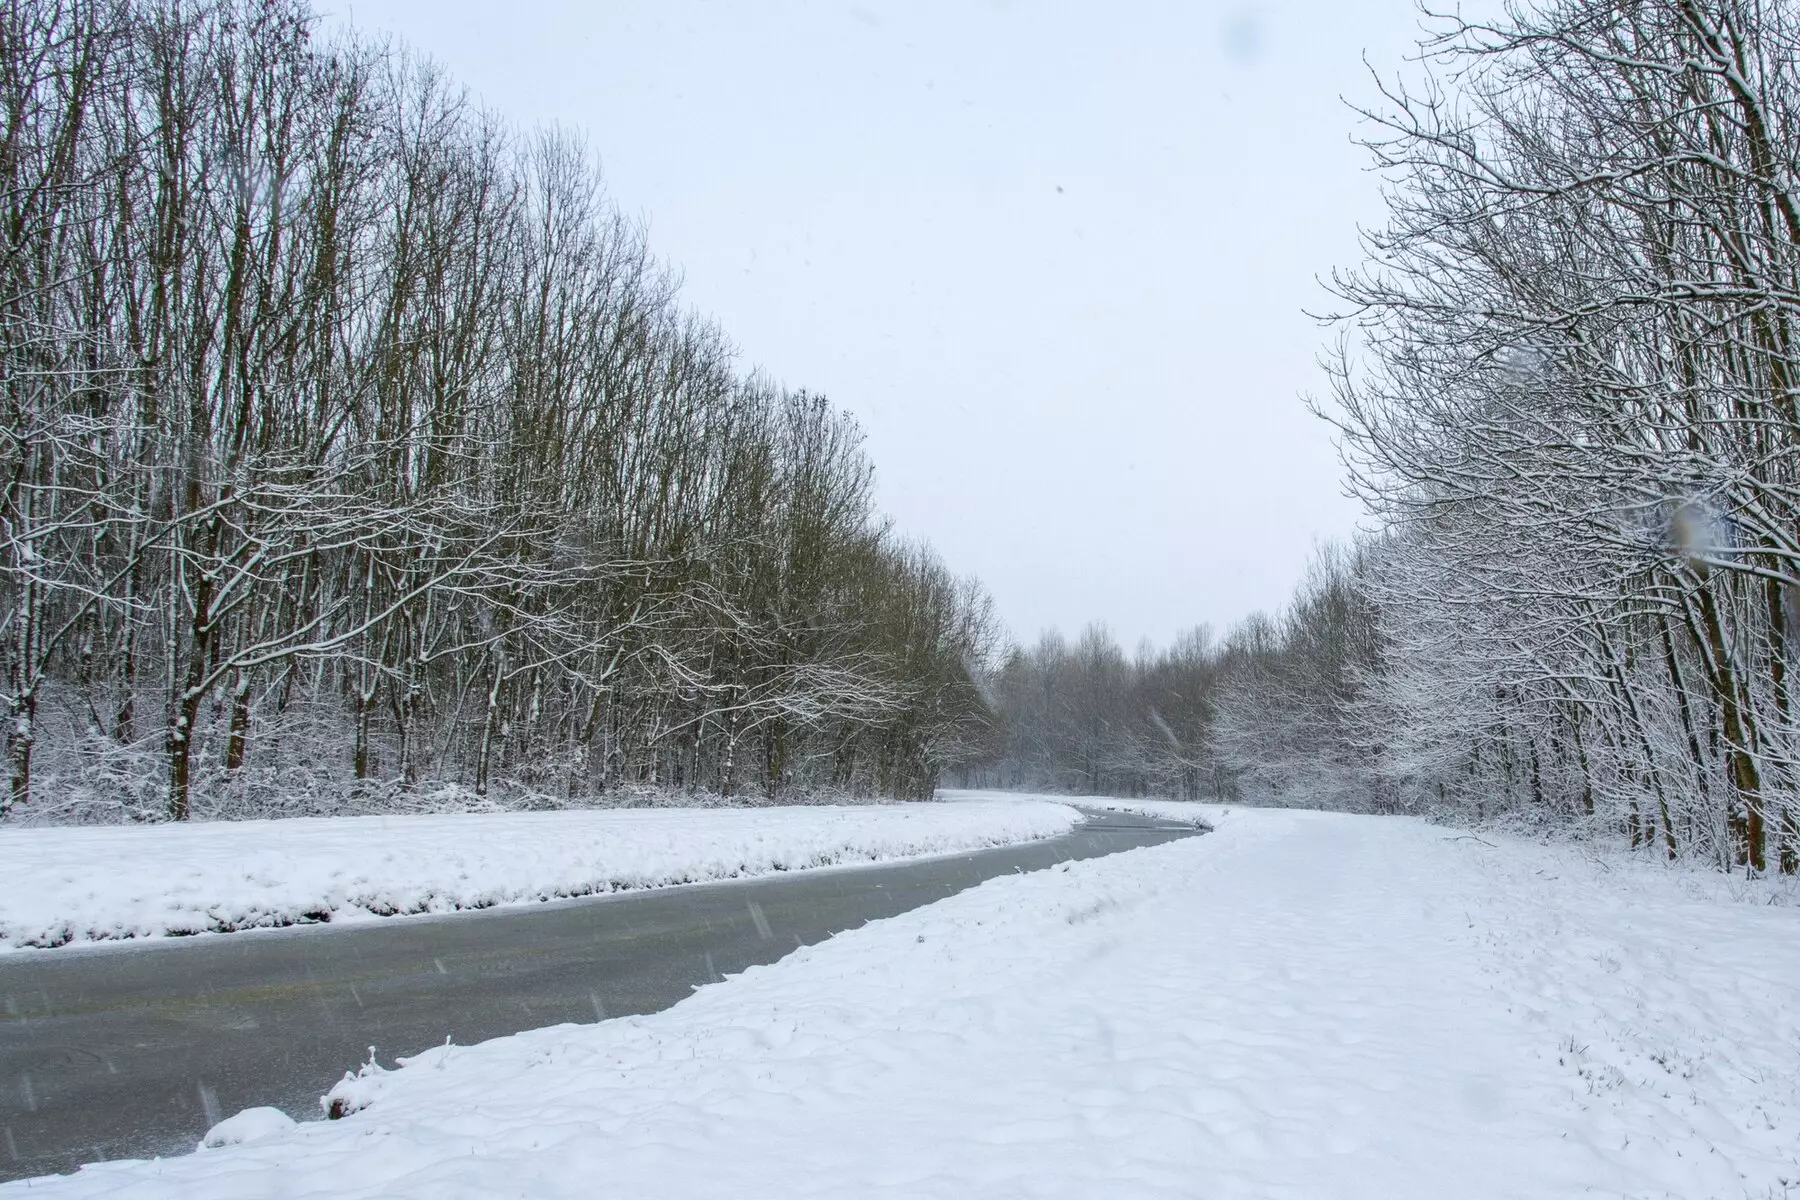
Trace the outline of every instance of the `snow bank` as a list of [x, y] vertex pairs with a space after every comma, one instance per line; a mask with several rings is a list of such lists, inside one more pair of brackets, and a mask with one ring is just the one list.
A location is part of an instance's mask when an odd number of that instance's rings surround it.
[[401, 914], [434, 913], [963, 850], [1060, 835], [1081, 819], [1064, 805], [998, 800], [955, 804], [692, 810], [574, 810], [540, 813], [377, 816], [143, 826], [0, 829], [0, 949], [247, 929]]
[[[1211, 806], [1198, 803], [1168, 800], [1099, 798], [1096, 803], [1084, 806], [1189, 823], [1203, 827], [1211, 826], [1215, 817], [1221, 810], [1220, 806]], [[1227, 812], [1231, 806], [1223, 806]]]
[[1076, 805], [1087, 808], [1129, 813], [1204, 826], [1211, 826], [1213, 815], [1232, 807], [1185, 801], [1066, 795], [1042, 793], [1022, 793], [988, 790], [964, 789], [939, 789], [939, 798], [952, 801], [992, 801], [1010, 797], [1015, 800]]
[[853, 931], [703, 990], [664, 1014], [536, 1031], [475, 1046], [434, 1048], [395, 1071], [368, 1067], [333, 1095], [351, 1115], [189, 1158], [88, 1168], [74, 1176], [0, 1187], [0, 1194], [145, 1200], [634, 1195], [735, 1200], [744, 1196], [1329, 1197], [1349, 1198], [1776, 1197], [1800, 1174], [1800, 1080], [1793, 995], [1800, 994], [1800, 911], [1734, 902], [1660, 870], [1620, 870], [1519, 841], [1480, 842], [1406, 819], [1217, 809], [1214, 835], [990, 882], [928, 907]]

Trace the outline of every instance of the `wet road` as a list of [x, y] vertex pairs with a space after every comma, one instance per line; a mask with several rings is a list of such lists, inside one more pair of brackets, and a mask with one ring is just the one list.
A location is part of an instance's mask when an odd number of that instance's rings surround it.
[[0, 1180], [70, 1170], [85, 1161], [189, 1152], [213, 1121], [253, 1105], [276, 1105], [302, 1120], [318, 1116], [317, 1097], [376, 1045], [382, 1063], [452, 1039], [462, 1045], [530, 1028], [661, 1010], [702, 985], [872, 920], [907, 911], [997, 876], [1191, 836], [1191, 826], [1087, 809], [1088, 823], [1060, 839], [867, 868], [824, 870], [524, 907], [337, 927], [305, 927], [131, 946], [10, 954], [0, 962]]

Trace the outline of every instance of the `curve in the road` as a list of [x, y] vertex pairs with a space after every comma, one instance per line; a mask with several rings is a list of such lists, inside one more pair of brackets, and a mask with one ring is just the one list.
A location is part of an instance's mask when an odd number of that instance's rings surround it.
[[1087, 822], [1063, 837], [970, 853], [859, 868], [830, 869], [517, 908], [353, 926], [279, 930], [152, 945], [15, 954], [0, 962], [0, 1180], [70, 1170], [84, 1162], [187, 1152], [214, 1120], [252, 1105], [275, 1105], [302, 1119], [317, 1116], [316, 1097], [375, 1045], [386, 1060], [450, 1040], [466, 1044], [531, 1028], [662, 1010], [702, 985], [867, 922], [927, 904], [1001, 874], [1038, 869], [1192, 835], [1191, 825], [1084, 809]]

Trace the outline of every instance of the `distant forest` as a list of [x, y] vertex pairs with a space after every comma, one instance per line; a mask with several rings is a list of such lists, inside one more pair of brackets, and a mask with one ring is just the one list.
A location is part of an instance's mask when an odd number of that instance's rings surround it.
[[1364, 809], [1391, 805], [1375, 793], [1349, 715], [1377, 661], [1376, 613], [1358, 575], [1362, 563], [1350, 551], [1328, 548], [1318, 553], [1291, 607], [1278, 618], [1253, 615], [1217, 639], [1209, 627], [1196, 627], [1162, 651], [1145, 646], [1129, 657], [1103, 625], [1088, 626], [1072, 643], [1053, 631], [1031, 646], [1010, 648], [987, 676], [987, 693], [995, 710], [995, 756], [963, 765], [954, 776], [963, 785], [1131, 797], [1157, 795], [1187, 800], [1242, 800]]

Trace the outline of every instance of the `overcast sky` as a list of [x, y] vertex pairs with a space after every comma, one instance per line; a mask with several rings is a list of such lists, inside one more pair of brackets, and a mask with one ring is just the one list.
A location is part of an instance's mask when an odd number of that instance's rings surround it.
[[649, 221], [654, 250], [684, 271], [688, 303], [715, 316], [751, 365], [789, 384], [822, 391], [860, 418], [877, 468], [879, 502], [905, 533], [929, 539], [955, 569], [982, 578], [1016, 638], [1103, 619], [1127, 646], [1283, 605], [1315, 543], [1355, 527], [1328, 433], [1299, 400], [1323, 385], [1315, 360], [1328, 335], [1303, 313], [1329, 305], [1316, 279], [1357, 258], [1356, 225], [1379, 220], [1379, 195], [1340, 97], [1370, 98], [1363, 56], [1392, 74], [1418, 28], [1410, 0], [1289, 0], [1271, 3], [773, 2], [514, 0], [327, 0], [328, 10], [368, 31], [390, 31], [439, 60], [486, 104], [524, 123], [554, 122], [586, 133], [620, 207]]

